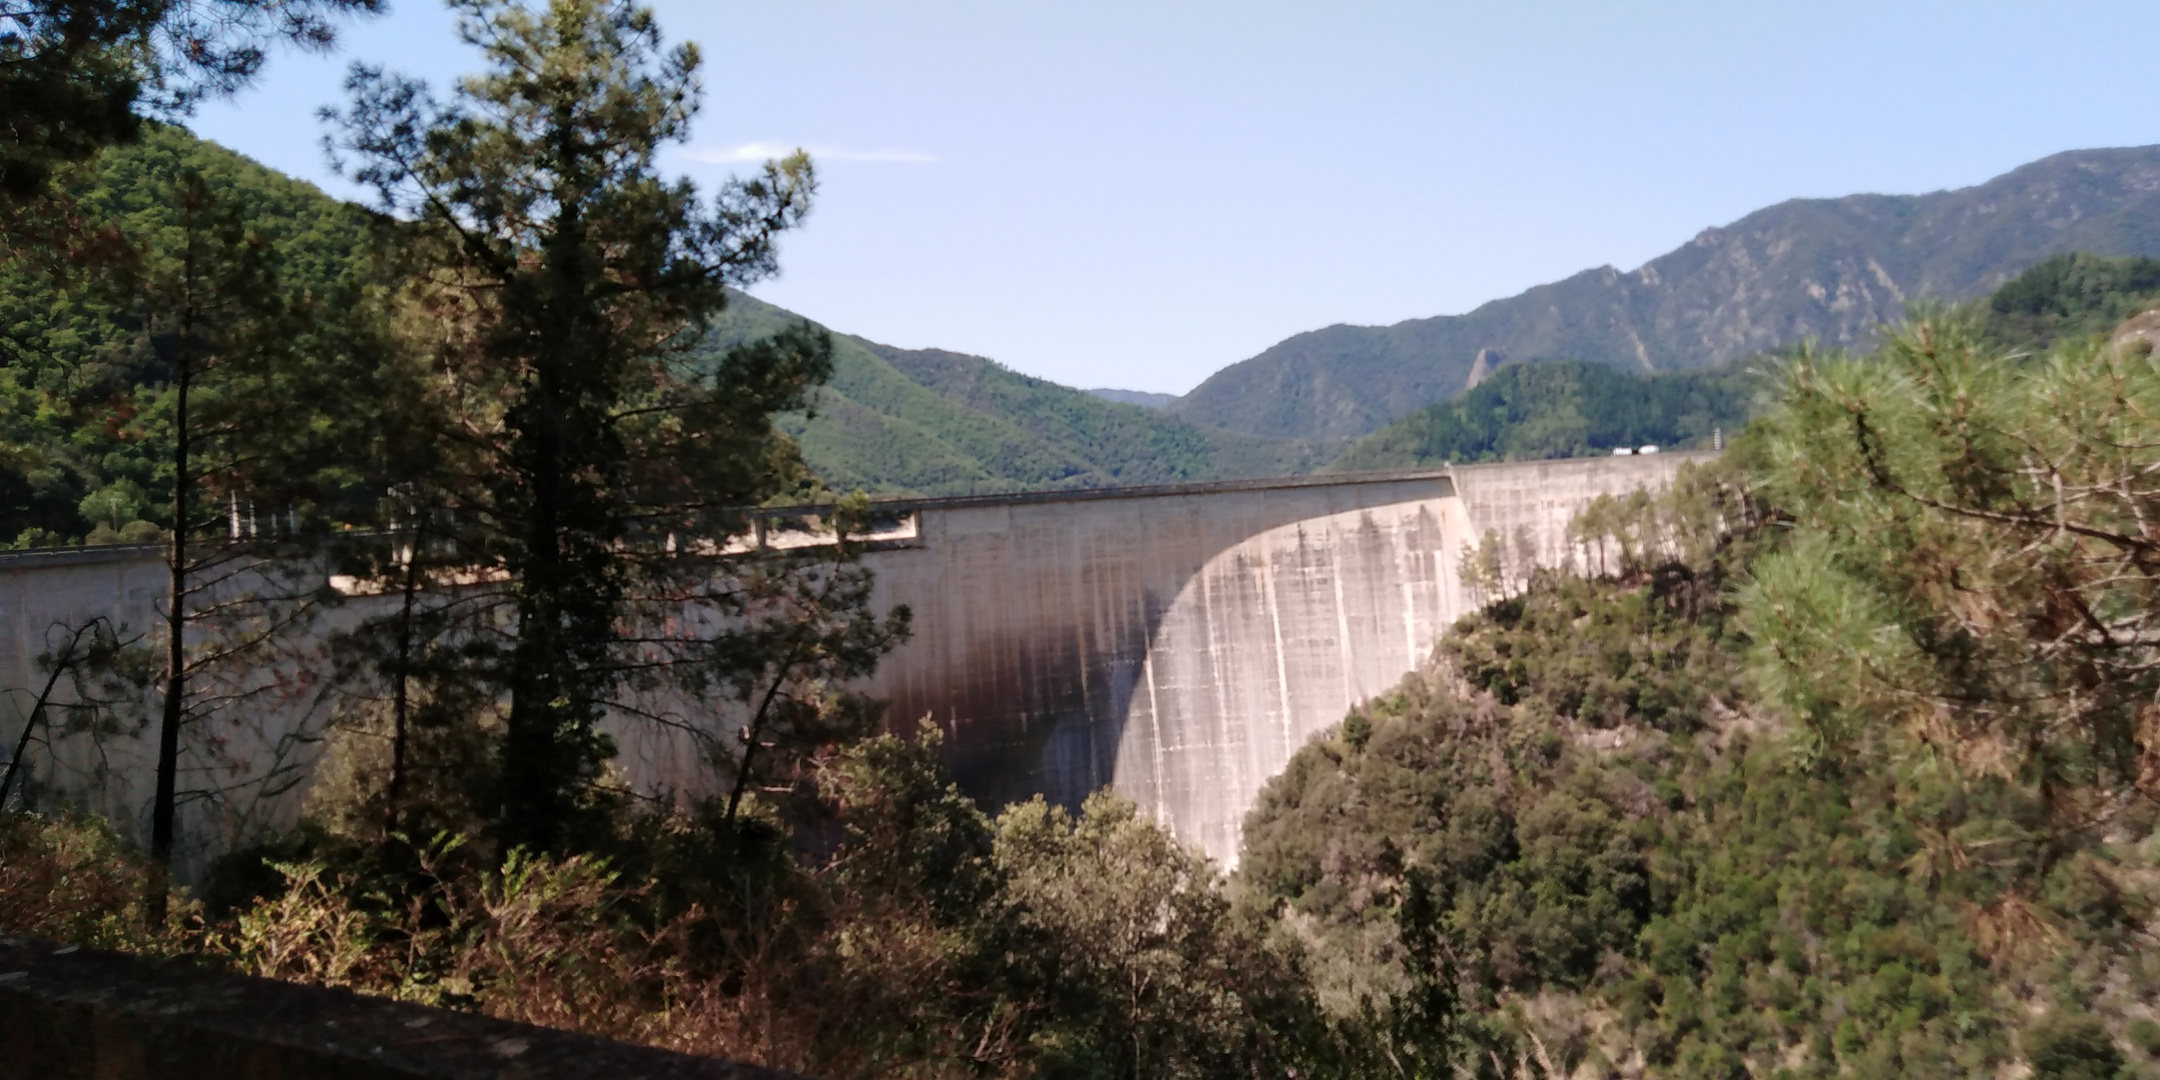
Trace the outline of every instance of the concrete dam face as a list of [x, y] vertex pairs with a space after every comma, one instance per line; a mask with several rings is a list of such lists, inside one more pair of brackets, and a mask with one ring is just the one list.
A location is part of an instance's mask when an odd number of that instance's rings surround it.
[[[1480, 601], [1458, 576], [1462, 552], [1493, 531], [1514, 545], [1527, 538], [1540, 565], [1556, 565], [1571, 554], [1566, 523], [1596, 496], [1665, 486], [1688, 455], [1645, 455], [1372, 474], [884, 503], [880, 513], [908, 524], [863, 556], [876, 575], [877, 604], [910, 606], [916, 631], [861, 689], [890, 702], [887, 725], [906, 732], [927, 716], [945, 731], [950, 766], [961, 787], [991, 807], [1039, 793], [1069, 806], [1108, 785], [1218, 861], [1235, 861], [1243, 813], [1299, 746], [1424, 662], [1441, 632]], [[0, 556], [0, 686], [35, 688], [50, 626], [101, 614], [133, 628], [153, 628], [164, 599], [162, 565], [155, 549], [109, 548]], [[336, 688], [298, 647], [285, 653], [291, 691], [247, 700], [247, 712], [217, 719], [218, 759], [198, 766], [257, 785], [247, 808], [186, 820], [188, 847], [201, 857], [294, 818]], [[94, 743], [56, 738], [40, 774], [49, 797], [104, 814], [124, 831], [146, 832], [154, 724], [110, 725]], [[685, 788], [697, 772], [683, 743], [616, 719], [621, 770], [634, 786]], [[11, 747], [25, 724], [23, 694], [0, 697], [0, 737]]]
[[1265, 784], [1309, 738], [1339, 722], [1351, 707], [1389, 690], [1427, 658], [1441, 632], [1480, 602], [1458, 577], [1461, 553], [1491, 530], [1511, 540], [1527, 534], [1542, 565], [1557, 565], [1570, 551], [1565, 525], [1596, 496], [1665, 486], [1688, 455], [1644, 455], [1375, 474], [931, 501], [917, 504], [916, 536], [904, 546], [870, 553], [881, 601], [912, 607], [920, 636], [888, 657], [867, 689], [891, 703], [888, 723], [903, 730], [926, 715], [945, 730], [952, 769], [963, 789], [992, 805], [1038, 793], [1070, 806], [1107, 784], [1218, 861], [1235, 861], [1243, 816]]

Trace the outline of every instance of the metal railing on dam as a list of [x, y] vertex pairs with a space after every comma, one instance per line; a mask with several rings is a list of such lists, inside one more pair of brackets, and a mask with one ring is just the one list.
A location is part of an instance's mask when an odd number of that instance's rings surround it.
[[[1489, 532], [1527, 540], [1540, 564], [1555, 564], [1571, 551], [1566, 524], [1596, 496], [1664, 486], [1691, 455], [1659, 454], [1280, 479], [878, 502], [879, 539], [862, 556], [876, 575], [876, 604], [908, 604], [916, 631], [861, 689], [889, 701], [888, 724], [905, 731], [927, 715], [945, 731], [950, 764], [961, 787], [990, 805], [1039, 793], [1069, 805], [1107, 784], [1220, 861], [1235, 859], [1242, 817], [1260, 789], [1300, 745], [1425, 661], [1438, 635], [1478, 601], [1460, 577], [1461, 553]], [[100, 614], [134, 628], [152, 628], [165, 588], [157, 549], [114, 547], [0, 555], [0, 687], [32, 686], [47, 627]], [[247, 698], [249, 713], [219, 720], [220, 758], [195, 765], [254, 783], [252, 800], [186, 822], [196, 858], [294, 818], [336, 685], [299, 649], [280, 692]], [[151, 727], [118, 725], [78, 748], [54, 743], [43, 790], [138, 830], [147, 814]], [[692, 790], [702, 772], [680, 736], [616, 720], [620, 768], [629, 783], [650, 789]], [[25, 720], [17, 694], [0, 701], [0, 738], [12, 745]], [[800, 542], [761, 529], [758, 542], [784, 548]], [[791, 511], [761, 511], [776, 530]]]

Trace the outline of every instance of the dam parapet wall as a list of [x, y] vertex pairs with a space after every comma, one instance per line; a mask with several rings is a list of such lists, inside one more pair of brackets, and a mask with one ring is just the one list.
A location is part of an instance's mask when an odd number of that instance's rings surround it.
[[[910, 606], [916, 632], [859, 688], [889, 702], [887, 726], [907, 732], [926, 716], [941, 728], [955, 780], [988, 807], [1038, 794], [1069, 807], [1108, 785], [1219, 861], [1234, 861], [1243, 816], [1262, 786], [1307, 741], [1426, 661], [1436, 637], [1481, 600], [1462, 579], [1462, 553], [1489, 533], [1530, 541], [1542, 566], [1569, 559], [1568, 521], [1599, 495], [1662, 488], [1693, 455], [1663, 454], [1186, 485], [881, 502], [875, 508], [887, 531], [862, 557], [876, 576], [876, 604]], [[183, 869], [298, 818], [331, 715], [347, 707], [322, 638], [388, 600], [377, 596], [322, 614], [270, 655], [193, 734], [186, 783], [223, 794], [183, 809]], [[14, 746], [55, 627], [102, 615], [155, 648], [166, 584], [157, 548], [108, 547], [0, 555], [0, 688], [0, 740]], [[137, 687], [102, 719], [72, 711], [29, 756], [40, 801], [97, 811], [130, 836], [147, 834], [155, 688]], [[706, 774], [688, 739], [613, 717], [623, 779], [646, 791], [694, 791]], [[708, 703], [670, 702], [666, 707], [693, 714]]]

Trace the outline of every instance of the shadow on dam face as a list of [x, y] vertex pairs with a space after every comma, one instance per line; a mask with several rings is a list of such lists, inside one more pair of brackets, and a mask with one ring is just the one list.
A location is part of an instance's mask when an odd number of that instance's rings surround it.
[[[1273, 482], [921, 504], [916, 546], [871, 553], [881, 603], [908, 603], [922, 634], [888, 658], [868, 689], [889, 701], [893, 726], [903, 729], [926, 715], [946, 731], [949, 762], [962, 788], [992, 805], [1040, 794], [1071, 808], [1103, 785], [1129, 788], [1141, 771], [1154, 780], [1146, 794], [1163, 795], [1176, 785], [1157, 759], [1202, 747], [1222, 749], [1248, 726], [1288, 731], [1277, 704], [1303, 687], [1287, 685], [1284, 676], [1343, 654], [1345, 623], [1371, 623], [1372, 576], [1339, 572], [1384, 558], [1398, 571], [1409, 547], [1440, 551], [1437, 535], [1400, 536], [1405, 527], [1431, 534], [1452, 487], [1445, 473], [1431, 472], [1358, 482]], [[1410, 668], [1411, 636], [1396, 633], [1388, 683]], [[1433, 576], [1432, 560], [1410, 555], [1422, 576]], [[1250, 719], [1230, 715], [1249, 703], [1261, 707]], [[1160, 815], [1163, 799], [1141, 797], [1142, 805]], [[1368, 695], [1385, 687], [1349, 680]]]
[[927, 716], [945, 732], [948, 761], [961, 788], [991, 807], [1039, 794], [1069, 808], [1108, 785], [1218, 861], [1235, 862], [1244, 814], [1263, 786], [1305, 742], [1421, 665], [1443, 629], [1476, 605], [1457, 576], [1461, 552], [1489, 531], [1528, 538], [1548, 566], [1568, 555], [1567, 523], [1592, 497], [1666, 484], [1686, 455], [1660, 455], [1280, 480], [939, 500], [910, 504], [919, 518], [912, 545], [869, 553], [881, 603], [911, 606], [918, 636], [889, 656], [865, 689], [889, 701], [888, 726], [903, 732]]

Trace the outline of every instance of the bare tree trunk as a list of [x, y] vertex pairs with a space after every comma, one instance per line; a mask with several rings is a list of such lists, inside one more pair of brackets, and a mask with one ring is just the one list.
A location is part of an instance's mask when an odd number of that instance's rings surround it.
[[188, 237], [183, 269], [183, 294], [180, 333], [174, 349], [176, 364], [175, 443], [169, 559], [168, 638], [168, 670], [161, 719], [152, 819], [150, 895], [146, 899], [146, 919], [153, 930], [162, 930], [166, 922], [170, 869], [175, 833], [177, 760], [186, 686], [185, 628], [188, 579], [187, 533], [191, 488], [188, 406], [193, 372], [194, 299], [195, 243], [191, 201], [182, 197], [182, 223]]
[[724, 816], [726, 821], [733, 822], [736, 818], [740, 802], [747, 788], [754, 755], [767, 715], [797, 660], [796, 654], [792, 651], [787, 661], [781, 665], [745, 732], [743, 753]]
[[392, 758], [386, 786], [385, 843], [389, 842], [398, 830], [407, 756], [409, 704], [409, 670], [413, 639], [413, 621], [418, 583], [419, 562], [424, 534], [416, 522], [414, 534], [406, 555], [396, 672], [393, 700], [393, 727]]
[[45, 684], [35, 699], [12, 757], [0, 782], [0, 809], [4, 809], [29, 743], [47, 708], [52, 694], [61, 676], [79, 660], [79, 647], [83, 636], [98, 625], [99, 620], [93, 620], [74, 629], [68, 645], [63, 648], [54, 662]]

